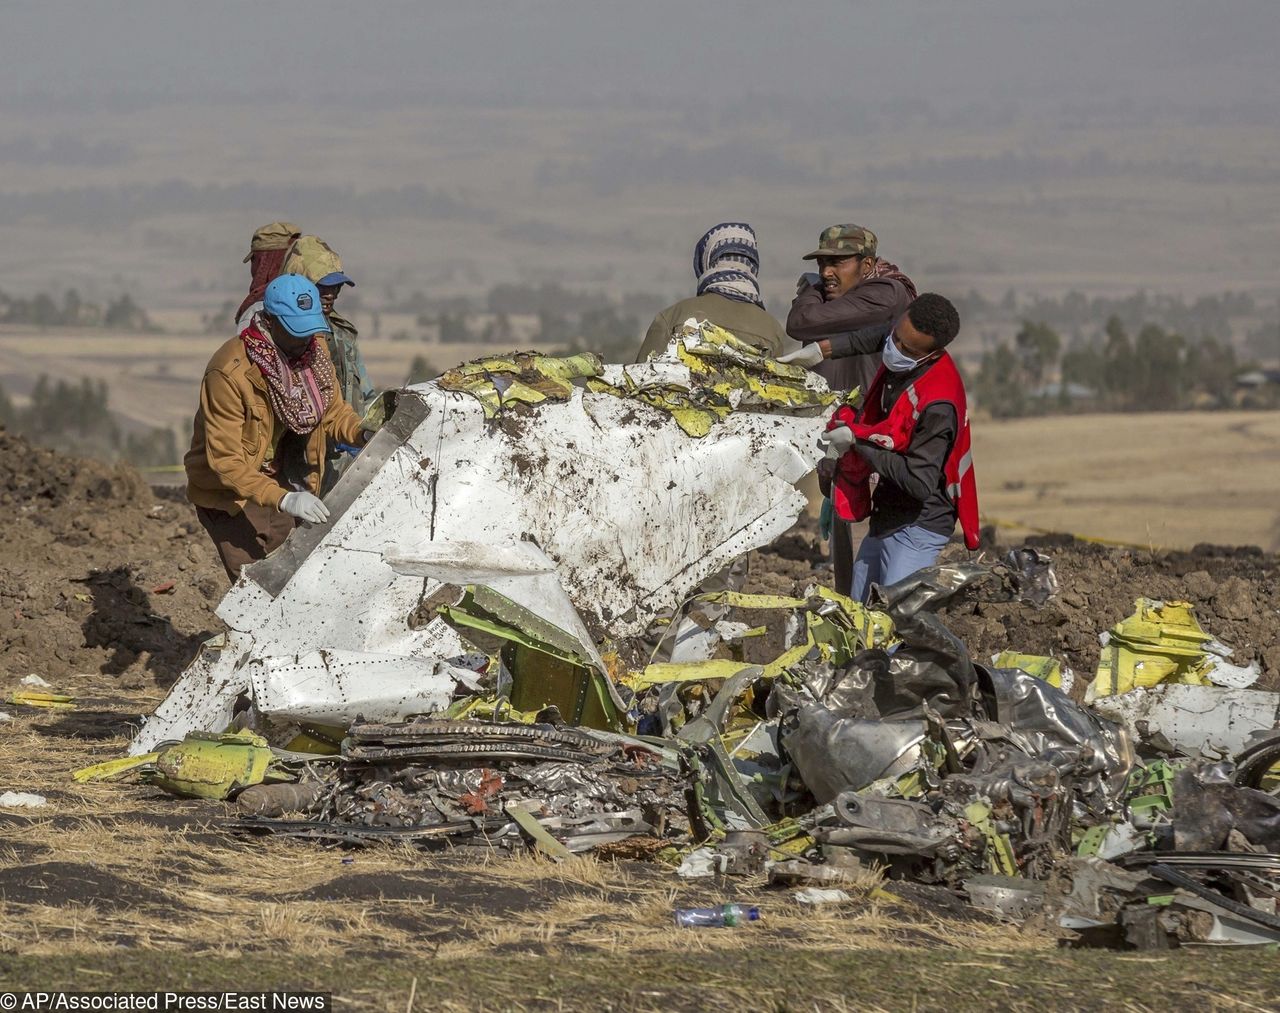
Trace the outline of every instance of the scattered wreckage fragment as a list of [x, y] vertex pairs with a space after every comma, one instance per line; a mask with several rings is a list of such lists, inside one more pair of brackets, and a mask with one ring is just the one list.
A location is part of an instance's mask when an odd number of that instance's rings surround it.
[[526, 835], [533, 845], [553, 858], [638, 836], [660, 836], [684, 824], [685, 788], [676, 763], [661, 749], [638, 739], [577, 728], [539, 724], [474, 722], [419, 718], [409, 722], [358, 723], [351, 728], [340, 764], [325, 788], [308, 806], [314, 817], [305, 828], [293, 820], [245, 818], [233, 824], [240, 831], [335, 838], [350, 843], [376, 841], [395, 831], [422, 844], [443, 843], [519, 847]]

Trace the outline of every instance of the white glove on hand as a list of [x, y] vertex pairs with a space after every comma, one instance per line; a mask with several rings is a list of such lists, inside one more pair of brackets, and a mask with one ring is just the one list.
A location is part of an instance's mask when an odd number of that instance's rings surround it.
[[320, 499], [308, 491], [296, 491], [285, 494], [280, 504], [280, 509], [306, 523], [317, 524], [326, 521], [329, 517], [329, 510]]
[[778, 357], [777, 362], [808, 368], [812, 368], [824, 361], [824, 357], [820, 342], [815, 341], [804, 345], [798, 349]]
[[845, 425], [841, 425], [820, 435], [818, 439], [818, 447], [825, 450], [824, 459], [830, 461], [837, 461], [852, 448], [855, 438], [851, 430]]

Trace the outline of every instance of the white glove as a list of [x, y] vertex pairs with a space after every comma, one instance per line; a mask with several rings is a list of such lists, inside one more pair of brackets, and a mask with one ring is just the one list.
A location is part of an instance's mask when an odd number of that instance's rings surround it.
[[329, 517], [329, 511], [321, 499], [307, 491], [296, 491], [285, 494], [280, 504], [280, 509], [306, 523], [313, 524], [324, 523]]
[[837, 461], [852, 448], [855, 441], [854, 435], [848, 426], [840, 425], [821, 434], [818, 439], [818, 446], [825, 451], [824, 458], [829, 461]]
[[778, 357], [777, 361], [781, 363], [811, 368], [824, 361], [824, 355], [819, 341], [815, 341], [804, 345], [793, 351]]

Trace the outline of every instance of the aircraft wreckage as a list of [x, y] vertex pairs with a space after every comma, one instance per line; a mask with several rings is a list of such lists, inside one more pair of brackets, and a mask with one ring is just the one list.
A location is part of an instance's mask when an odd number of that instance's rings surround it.
[[1024, 548], [993, 564], [973, 560], [935, 567], [877, 591], [870, 608], [815, 584], [796, 598], [743, 594], [729, 577], [734, 561], [792, 527], [805, 501], [794, 485], [814, 468], [835, 397], [812, 373], [775, 362], [711, 325], [689, 321], [664, 353], [638, 365], [603, 365], [594, 355], [483, 358], [381, 400], [385, 423], [328, 496], [329, 522], [297, 529], [273, 556], [248, 568], [217, 609], [229, 631], [206, 644], [131, 744], [131, 757], [78, 771], [80, 780], [134, 772], [173, 793], [238, 801], [237, 832], [292, 835], [356, 846], [387, 840], [539, 850], [552, 859], [637, 838], [688, 876], [766, 873], [783, 884], [835, 885], [852, 863], [964, 893], [972, 904], [1014, 922], [1037, 916], [1086, 940], [1142, 946], [1280, 941], [1280, 745], [1278, 695], [1249, 688], [1257, 669], [1224, 662], [1230, 651], [1199, 628], [1189, 604], [1139, 599], [1134, 615], [1103, 635], [1106, 650], [1085, 704], [1074, 701], [1060, 660], [1007, 652], [988, 664], [973, 658], [936, 613], [957, 595], [1005, 594], [1039, 606], [1056, 588], [1050, 560]]

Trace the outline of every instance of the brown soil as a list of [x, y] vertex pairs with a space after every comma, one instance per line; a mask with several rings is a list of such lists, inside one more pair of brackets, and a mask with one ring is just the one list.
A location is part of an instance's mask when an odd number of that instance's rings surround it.
[[[0, 507], [5, 517], [0, 544], [0, 673], [11, 678], [34, 673], [62, 689], [68, 676], [96, 671], [120, 678], [122, 685], [168, 684], [187, 663], [199, 642], [222, 627], [212, 611], [229, 584], [188, 502], [157, 497], [135, 469], [72, 457], [34, 446], [20, 437], [0, 430]], [[158, 590], [173, 581], [172, 590]]]
[[[1005, 649], [1061, 657], [1077, 672], [1076, 695], [1094, 675], [1099, 655], [1098, 635], [1134, 611], [1136, 597], [1191, 601], [1203, 628], [1234, 649], [1233, 664], [1260, 659], [1264, 674], [1257, 687], [1280, 690], [1280, 556], [1249, 547], [1198, 546], [1190, 551], [1156, 552], [1107, 547], [1063, 536], [1032, 536], [1024, 542], [1051, 557], [1059, 583], [1059, 594], [1041, 609], [1002, 599], [996, 581], [977, 587], [942, 612], [947, 624], [963, 639], [975, 659], [984, 661]], [[754, 556], [746, 591], [776, 594], [800, 594], [810, 581], [830, 582], [825, 543], [819, 539], [816, 523], [806, 516], [797, 527]], [[962, 560], [970, 555], [955, 542], [944, 553], [943, 560]], [[997, 562], [1010, 546], [984, 549], [984, 557]]]

